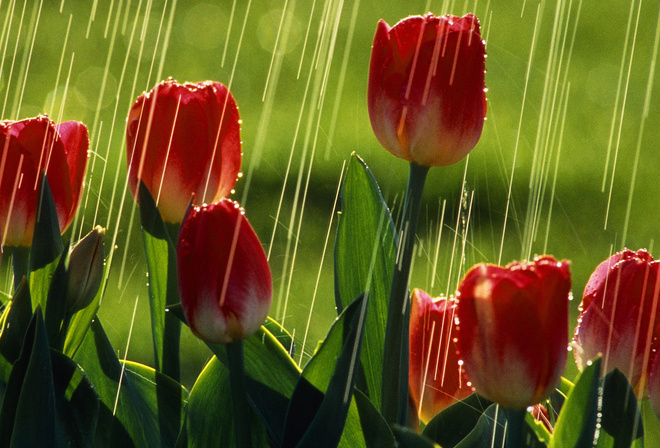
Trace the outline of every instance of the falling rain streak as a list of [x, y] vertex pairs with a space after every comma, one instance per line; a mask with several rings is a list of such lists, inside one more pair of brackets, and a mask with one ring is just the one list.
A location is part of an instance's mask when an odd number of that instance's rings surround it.
[[[574, 293], [578, 294], [598, 261], [627, 243], [639, 247], [652, 244], [658, 221], [652, 211], [645, 222], [634, 220], [645, 203], [648, 210], [659, 210], [657, 185], [647, 179], [660, 168], [650, 152], [660, 138], [657, 114], [653, 113], [660, 20], [656, 6], [637, 0], [607, 7], [616, 17], [626, 17], [626, 26], [614, 27], [608, 20], [594, 21], [594, 6], [580, 0], [504, 2], [419, 0], [380, 8], [359, 0], [178, 2], [174, 0], [52, 1], [0, 2], [0, 97], [3, 119], [15, 120], [47, 112], [55, 121], [81, 120], [90, 125], [90, 158], [81, 208], [67, 237], [76, 240], [100, 222], [108, 228], [105, 301], [100, 311], [112, 336], [126, 342], [125, 358], [133, 332], [148, 332], [139, 319], [145, 305], [137, 301], [145, 286], [136, 206], [130, 197], [126, 177], [125, 115], [136, 97], [170, 75], [181, 82], [211, 79], [225, 83], [234, 93], [241, 112], [244, 165], [236, 196], [264, 242], [275, 280], [275, 302], [270, 314], [303, 342], [295, 358], [302, 366], [335, 317], [331, 254], [340, 204], [339, 196], [345, 161], [354, 150], [370, 165], [396, 220], [399, 214], [406, 166], [380, 148], [370, 129], [366, 106], [366, 87], [370, 48], [378, 18], [391, 22], [411, 14], [477, 14], [487, 46], [488, 113], [482, 140], [464, 164], [430, 171], [425, 200], [425, 213], [418, 236], [411, 286], [449, 297], [468, 268], [478, 262], [506, 263], [548, 252], [573, 261]], [[11, 292], [10, 257], [4, 256], [0, 279], [1, 292]], [[132, 356], [147, 358], [139, 343], [133, 342]], [[264, 17], [275, 18], [268, 31], [262, 28]], [[0, 166], [0, 180], [12, 169]], [[204, 38], [221, 29], [212, 42]]]

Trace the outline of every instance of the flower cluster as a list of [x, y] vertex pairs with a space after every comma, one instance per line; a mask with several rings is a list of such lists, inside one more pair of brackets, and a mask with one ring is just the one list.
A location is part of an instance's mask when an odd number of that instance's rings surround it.
[[[139, 208], [147, 264], [155, 368], [119, 361], [96, 315], [106, 288], [105, 229], [98, 226], [69, 249], [61, 237], [73, 221], [80, 202], [89, 149], [88, 129], [80, 122], [55, 123], [45, 116], [0, 123], [0, 247], [12, 247], [15, 294], [0, 304], [0, 446], [38, 446], [52, 441], [53, 446], [206, 446], [217, 443], [242, 448], [304, 446], [428, 446], [432, 440], [443, 446], [631, 446], [642, 436], [642, 423], [636, 402], [649, 396], [652, 408], [660, 417], [660, 264], [645, 250], [617, 252], [598, 266], [585, 287], [572, 346], [581, 373], [575, 385], [563, 379], [569, 347], [570, 262], [547, 255], [502, 266], [483, 263], [468, 269], [452, 297], [433, 298], [420, 289], [408, 289], [424, 183], [430, 167], [454, 164], [465, 158], [480, 139], [486, 114], [485, 45], [476, 16], [409, 16], [392, 27], [379, 21], [369, 65], [368, 111], [375, 136], [386, 150], [411, 164], [398, 235], [377, 183], [364, 163], [350, 164], [345, 174], [335, 260], [337, 319], [303, 369], [293, 358], [294, 338], [268, 316], [273, 292], [271, 272], [262, 244], [240, 205], [229, 198], [240, 175], [242, 158], [241, 123], [236, 102], [226, 86], [218, 82], [179, 83], [169, 78], [138, 97], [129, 112], [126, 127], [127, 183]], [[215, 354], [189, 393], [180, 383], [180, 330], [183, 323]], [[426, 423], [420, 436], [418, 420]], [[557, 398], [564, 408], [552, 407]]]
[[[413, 311], [411, 315], [411, 394], [415, 399], [419, 378], [428, 378], [428, 371], [419, 369], [414, 359], [418, 348], [424, 346], [417, 334], [420, 320], [446, 323], [447, 329], [440, 330], [446, 336], [438, 340], [436, 349], [426, 353], [426, 359], [442, 358], [446, 364], [441, 371], [450, 373], [442, 381], [424, 379], [425, 384], [430, 390], [423, 398], [432, 403], [420, 416], [425, 422], [446, 407], [463, 398], [474, 389], [487, 399], [515, 409], [523, 409], [536, 404], [547, 398], [557, 386], [566, 365], [568, 338], [568, 302], [571, 283], [568, 262], [560, 262], [546, 255], [528, 263], [513, 263], [506, 267], [483, 264], [473, 267], [465, 276], [458, 287], [457, 296], [452, 302], [442, 299], [433, 306], [426, 305], [421, 317], [415, 311], [417, 301], [428, 296], [413, 292]], [[461, 369], [461, 387], [456, 387], [456, 373]], [[447, 320], [447, 311], [452, 314]]]
[[[186, 318], [193, 332], [206, 341], [224, 344], [251, 336], [267, 318], [272, 296], [272, 285], [269, 268], [261, 243], [238, 205], [227, 199], [238, 178], [241, 162], [240, 120], [235, 100], [227, 88], [219, 82], [183, 83], [168, 79], [139, 97], [129, 112], [126, 130], [129, 184], [137, 202], [140, 181], [144, 184], [155, 200], [163, 220], [169, 223], [179, 223], [183, 221], [178, 239], [177, 256], [179, 294]], [[191, 201], [202, 205], [189, 208]]]

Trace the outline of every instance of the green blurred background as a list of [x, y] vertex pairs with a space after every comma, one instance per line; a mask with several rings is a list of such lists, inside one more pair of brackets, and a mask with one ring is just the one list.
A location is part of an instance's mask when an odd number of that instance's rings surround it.
[[[108, 288], [99, 315], [121, 357], [131, 334], [128, 358], [152, 365], [146, 273], [138, 220], [130, 193], [125, 196], [125, 115], [137, 95], [169, 76], [181, 81], [217, 80], [229, 85], [240, 107], [245, 171], [235, 192], [270, 256], [275, 294], [271, 315], [296, 335], [298, 353], [310, 354], [335, 318], [332, 258], [335, 223], [333, 207], [342, 167], [353, 151], [366, 159], [394, 213], [398, 212], [408, 173], [407, 164], [381, 149], [371, 131], [366, 106], [366, 85], [371, 42], [379, 18], [392, 24], [409, 15], [426, 13], [462, 15], [471, 11], [479, 17], [487, 47], [488, 116], [481, 140], [467, 160], [449, 168], [435, 168], [429, 173], [411, 285], [437, 295], [453, 291], [462, 274], [476, 262], [506, 263], [544, 253], [572, 260], [574, 318], [584, 285], [597, 264], [622, 247], [653, 249], [660, 206], [658, 84], [652, 76], [658, 2], [509, 1], [256, 0], [248, 1], [48, 0], [0, 3], [1, 40], [0, 95], [4, 119], [19, 119], [47, 112], [55, 121], [82, 120], [90, 129], [92, 151], [81, 212], [68, 235], [74, 240], [98, 223], [108, 228], [107, 248], [114, 247]], [[187, 332], [182, 347], [184, 383], [190, 387], [211, 353]], [[0, 288], [10, 291], [9, 257], [3, 257]], [[570, 358], [567, 376], [574, 377], [576, 370]], [[329, 242], [321, 265], [327, 234]]]

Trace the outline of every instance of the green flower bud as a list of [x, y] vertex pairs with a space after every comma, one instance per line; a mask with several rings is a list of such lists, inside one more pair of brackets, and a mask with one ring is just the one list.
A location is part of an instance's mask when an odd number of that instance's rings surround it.
[[69, 255], [67, 297], [67, 309], [68, 313], [72, 314], [87, 307], [94, 299], [99, 289], [103, 277], [104, 267], [104, 241], [105, 229], [100, 226], [96, 226], [91, 232], [78, 242]]

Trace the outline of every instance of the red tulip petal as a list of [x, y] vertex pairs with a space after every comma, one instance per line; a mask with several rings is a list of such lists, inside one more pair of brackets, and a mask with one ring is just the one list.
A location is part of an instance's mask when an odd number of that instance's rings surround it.
[[70, 224], [81, 199], [82, 188], [89, 156], [89, 139], [87, 127], [83, 123], [75, 121], [71, 121], [58, 124], [55, 126], [65, 150], [66, 157], [69, 170], [69, 179], [71, 188], [73, 205], [67, 218], [66, 227]]
[[197, 336], [206, 341], [225, 344], [237, 339], [247, 338], [257, 330], [267, 317], [272, 296], [272, 284], [269, 267], [261, 244], [238, 205], [226, 198], [218, 203], [190, 209], [180, 231], [177, 252], [180, 296], [184, 312], [192, 330]]
[[477, 392], [494, 401], [508, 407], [521, 409], [537, 403], [550, 394], [558, 382], [565, 367], [568, 329], [568, 295], [570, 288], [570, 275], [567, 262], [560, 262], [548, 257], [543, 257], [531, 263], [514, 263], [505, 268], [491, 265], [479, 265], [471, 269], [462, 280], [458, 290], [458, 316], [460, 323], [458, 329], [458, 344], [467, 374]]
[[199, 203], [215, 202], [230, 193], [237, 179], [241, 162], [240, 120], [234, 99], [224, 85], [215, 82], [189, 83], [179, 84], [172, 79], [160, 83], [151, 92], [141, 95], [131, 109], [127, 122], [127, 148], [129, 164], [129, 184], [135, 196], [139, 177], [143, 181], [156, 201], [164, 221], [180, 223], [193, 193]]
[[370, 67], [368, 95], [369, 114], [373, 130], [380, 143], [395, 156], [427, 166], [445, 166], [459, 161], [475, 146], [481, 134], [486, 110], [484, 82], [485, 62], [485, 48], [477, 19], [472, 14], [462, 17], [448, 16], [436, 17], [429, 13], [426, 17], [417, 16], [406, 18], [390, 28], [383, 21], [379, 22], [373, 45]]
[[440, 299], [435, 301], [423, 291], [415, 289], [412, 294], [412, 302], [410, 328], [410, 358], [409, 371], [410, 393], [415, 405], [415, 410], [423, 421], [427, 422], [440, 411], [471, 394], [472, 390], [466, 375], [461, 366], [455, 340], [456, 336], [456, 328], [454, 321], [456, 306], [456, 300]]

